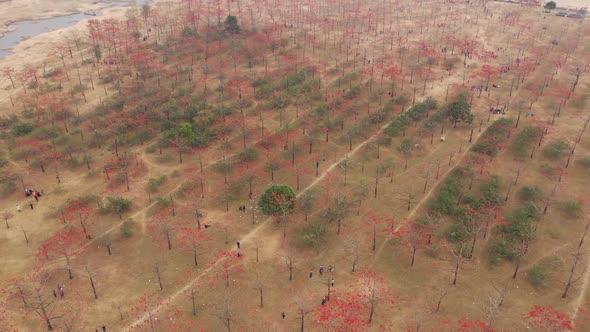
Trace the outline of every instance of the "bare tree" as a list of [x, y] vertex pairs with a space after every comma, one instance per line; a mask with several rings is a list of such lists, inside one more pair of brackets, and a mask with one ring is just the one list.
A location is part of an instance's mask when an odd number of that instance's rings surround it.
[[233, 294], [227, 289], [223, 296], [223, 298], [217, 301], [215, 305], [212, 305], [213, 309], [212, 315], [218, 319], [226, 328], [227, 332], [231, 332], [231, 329], [237, 321], [236, 313], [237, 311], [233, 302]]

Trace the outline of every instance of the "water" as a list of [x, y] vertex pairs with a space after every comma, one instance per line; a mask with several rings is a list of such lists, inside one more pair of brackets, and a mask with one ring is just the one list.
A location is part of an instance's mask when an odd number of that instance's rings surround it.
[[[33, 21], [27, 20], [14, 23], [9, 26], [9, 31], [4, 34], [0, 39], [0, 59], [13, 53], [10, 50], [24, 40], [41, 34], [47, 32], [71, 26], [85, 19], [91, 19], [95, 17], [80, 13], [55, 17]], [[141, 6], [147, 4], [150, 0], [137, 0], [134, 2], [119, 2], [99, 3], [97, 4], [104, 8], [118, 7]], [[99, 16], [101, 11], [95, 11]]]

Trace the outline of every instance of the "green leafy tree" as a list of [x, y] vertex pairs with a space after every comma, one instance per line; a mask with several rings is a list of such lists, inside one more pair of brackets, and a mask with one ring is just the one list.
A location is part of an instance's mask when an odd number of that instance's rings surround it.
[[455, 125], [460, 122], [472, 123], [474, 117], [470, 110], [470, 106], [466, 96], [467, 95], [461, 94], [457, 100], [447, 105], [445, 110], [448, 116], [453, 123]]
[[550, 1], [545, 4], [544, 8], [547, 9], [551, 10], [556, 8], [556, 6], [557, 6], [555, 1]]
[[107, 201], [101, 208], [102, 211], [109, 213], [114, 213], [118, 214], [120, 218], [122, 218], [122, 214], [130, 210], [132, 205], [132, 201], [121, 197], [107, 197]]
[[285, 216], [289, 212], [293, 210], [295, 206], [296, 195], [291, 187], [284, 185], [274, 185], [269, 188], [266, 191], [259, 199], [259, 206], [264, 214], [275, 216]]
[[230, 15], [229, 17], [228, 15], [224, 23], [225, 27], [225, 31], [231, 34], [238, 34], [242, 31], [241, 30], [240, 26], [239, 26], [237, 17], [235, 16]]

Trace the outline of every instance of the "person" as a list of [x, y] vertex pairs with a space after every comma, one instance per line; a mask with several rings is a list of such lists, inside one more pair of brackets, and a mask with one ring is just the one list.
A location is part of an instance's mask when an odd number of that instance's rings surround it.
[[21, 208], [19, 204], [16, 205], [17, 212], [21, 212]]
[[38, 203], [39, 200], [37, 194], [35, 193], [33, 196]]
[[105, 332], [106, 332], [106, 327], [104, 324], [102, 327], [102, 331]]
[[60, 297], [63, 298], [65, 294], [64, 291], [64, 286], [59, 286], [59, 289]]
[[320, 275], [323, 275], [324, 270], [324, 266], [322, 265], [320, 265], [319, 272]]
[[240, 241], [236, 242], [238, 250], [239, 248], [240, 250], [240, 242], [238, 242]]
[[31, 210], [33, 210], [34, 209], [33, 204], [33, 203], [28, 204], [30, 205]]
[[283, 320], [286, 318], [286, 315], [283, 311], [281, 315]]
[[57, 293], [55, 289], [53, 289], [53, 295], [56, 299], [57, 297]]
[[313, 272], [311, 269], [309, 272], [309, 278], [312, 278], [313, 276]]
[[331, 282], [331, 286], [334, 287], [335, 283], [335, 281], [332, 277]]
[[324, 297], [321, 302], [322, 306], [325, 305], [326, 301], [326, 298]]

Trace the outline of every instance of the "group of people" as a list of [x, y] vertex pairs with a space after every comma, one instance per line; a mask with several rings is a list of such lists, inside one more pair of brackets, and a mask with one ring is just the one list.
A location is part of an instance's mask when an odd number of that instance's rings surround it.
[[[319, 273], [322, 277], [325, 271], [325, 267], [322, 263], [319, 268]], [[334, 267], [331, 265], [330, 264], [327, 268], [328, 271], [332, 276], [335, 270], [335, 267]], [[312, 278], [313, 276], [313, 270], [310, 270], [309, 273], [309, 278]], [[332, 279], [332, 284], [334, 280], [335, 279]]]
[[[27, 198], [32, 196], [38, 202], [40, 197], [44, 195], [44, 191], [43, 188], [40, 192], [32, 189], [25, 189], [25, 197], [27, 197]], [[23, 210], [22, 209], [19, 203], [16, 206], [17, 212], [21, 212]], [[34, 208], [34, 206], [32, 202], [28, 204], [32, 211]]]
[[243, 204], [242, 203], [239, 207], [239, 211], [244, 212], [246, 212], [246, 206]]
[[57, 298], [59, 293], [59, 296], [62, 298], [64, 298], [65, 295], [64, 290], [64, 286], [62, 285], [63, 286], [58, 285], [57, 287], [57, 291], [55, 288], [53, 291], [53, 296]]
[[37, 202], [40, 199], [38, 198], [42, 196], [44, 191], [42, 189], [41, 192], [34, 190], [30, 189], [26, 189], [25, 192], [25, 197], [28, 197], [33, 196]]

